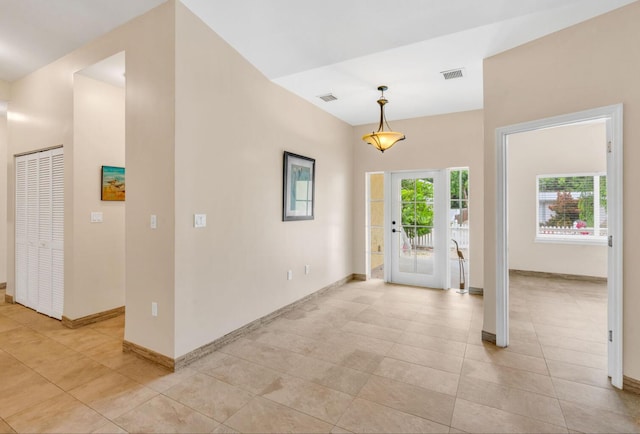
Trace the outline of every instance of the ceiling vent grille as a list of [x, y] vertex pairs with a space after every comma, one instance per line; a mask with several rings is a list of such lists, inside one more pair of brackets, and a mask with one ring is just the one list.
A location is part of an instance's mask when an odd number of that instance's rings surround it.
[[333, 94], [329, 93], [330, 94], [321, 95], [317, 97], [319, 98], [325, 102], [329, 102], [337, 100], [337, 96], [336, 98]]
[[454, 70], [442, 71], [441, 73], [443, 76], [445, 80], [455, 79], [457, 78], [461, 78], [464, 76], [463, 73], [463, 68], [459, 68]]

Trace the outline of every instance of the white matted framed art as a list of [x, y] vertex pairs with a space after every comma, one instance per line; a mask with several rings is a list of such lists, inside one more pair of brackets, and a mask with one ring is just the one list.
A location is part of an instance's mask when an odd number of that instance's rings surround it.
[[283, 221], [306, 220], [314, 220], [315, 169], [315, 159], [284, 151], [284, 158], [283, 183]]

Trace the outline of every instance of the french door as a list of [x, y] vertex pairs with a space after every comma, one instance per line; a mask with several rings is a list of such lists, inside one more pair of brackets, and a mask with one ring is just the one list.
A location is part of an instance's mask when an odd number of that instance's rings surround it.
[[448, 247], [448, 230], [446, 225], [447, 199], [446, 171], [417, 171], [415, 172], [392, 172], [390, 178], [391, 190], [390, 223], [388, 230], [391, 237], [390, 271], [389, 280], [396, 283], [437, 288], [445, 288]]
[[61, 319], [63, 311], [64, 286], [64, 160], [62, 148], [49, 150], [16, 157], [15, 161], [16, 183], [15, 249], [16, 281], [16, 301], [46, 315]]

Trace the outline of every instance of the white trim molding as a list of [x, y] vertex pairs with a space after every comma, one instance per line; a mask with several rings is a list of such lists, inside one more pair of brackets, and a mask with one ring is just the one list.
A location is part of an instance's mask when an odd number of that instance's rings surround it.
[[497, 190], [496, 195], [497, 202], [496, 253], [496, 346], [507, 347], [509, 343], [509, 279], [508, 248], [508, 184], [507, 180], [508, 168], [508, 135], [587, 121], [604, 119], [607, 123], [607, 140], [611, 151], [607, 153], [608, 229], [613, 241], [609, 251], [608, 260], [608, 324], [612, 339], [609, 343], [608, 354], [608, 371], [612, 384], [619, 389], [623, 386], [622, 352], [623, 332], [623, 190], [623, 136], [622, 131], [623, 109], [622, 104], [608, 106], [502, 127], [496, 129]]

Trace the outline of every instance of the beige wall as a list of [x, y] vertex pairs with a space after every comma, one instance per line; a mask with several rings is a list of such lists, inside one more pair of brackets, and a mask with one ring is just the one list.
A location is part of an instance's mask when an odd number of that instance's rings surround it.
[[[366, 201], [365, 188], [366, 172], [395, 171], [421, 169], [442, 169], [450, 167], [469, 167], [470, 203], [470, 287], [483, 288], [483, 188], [483, 114], [480, 110], [389, 122], [393, 129], [404, 133], [408, 137], [383, 154], [361, 140], [362, 135], [375, 130], [378, 126], [368, 125], [355, 127], [352, 140], [354, 151], [354, 187], [353, 254], [354, 272], [364, 274], [366, 270], [365, 217]], [[370, 109], [375, 110], [375, 103]]]
[[[484, 65], [485, 161], [485, 240], [496, 240], [496, 157], [495, 130], [499, 127], [617, 103], [624, 103], [624, 234], [627, 241], [624, 246], [624, 374], [640, 380], [640, 323], [637, 313], [640, 308], [640, 294], [635, 285], [640, 279], [640, 268], [635, 265], [640, 261], [640, 255], [634, 241], [640, 239], [640, 227], [635, 223], [640, 207], [640, 197], [635, 193], [640, 182], [640, 172], [634, 169], [640, 158], [640, 90], [638, 79], [640, 72], [640, 60], [637, 43], [640, 38], [640, 1], [628, 6], [485, 60]], [[485, 315], [484, 330], [495, 333], [495, 242], [486, 242], [485, 247]]]
[[[7, 119], [6, 112], [0, 112], [0, 283], [7, 281], [7, 196], [7, 151], [8, 142]], [[0, 80], [0, 101], [6, 102], [10, 100], [10, 83]]]
[[[77, 183], [74, 177], [76, 165], [74, 144], [73, 77], [74, 73], [118, 52], [126, 51], [127, 81], [125, 110], [126, 132], [127, 195], [126, 230], [126, 320], [125, 339], [171, 357], [174, 353], [174, 229], [174, 179], [173, 172], [174, 150], [174, 48], [175, 4], [170, 1], [81, 48], [13, 83], [11, 89], [11, 112], [16, 114], [9, 122], [9, 156], [61, 144], [65, 146], [65, 314], [87, 288], [75, 287], [76, 276], [83, 273], [79, 266], [81, 252], [75, 252], [76, 241], [74, 209], [88, 209], [85, 203], [75, 203], [74, 187]], [[9, 238], [8, 294], [14, 293], [13, 255], [13, 196], [8, 195]], [[149, 230], [149, 216], [152, 212], [159, 215], [159, 228], [154, 231]], [[8, 191], [13, 191], [13, 158], [8, 163]], [[151, 301], [158, 301], [160, 314], [157, 318], [151, 317]], [[80, 307], [73, 307], [74, 312], [85, 311]]]
[[[74, 189], [74, 246], [76, 271], [72, 287], [80, 289], [65, 304], [65, 315], [73, 319], [122, 306], [125, 302], [125, 202], [108, 202], [100, 200], [100, 177], [102, 165], [125, 167], [125, 89], [75, 73], [74, 78]], [[103, 212], [103, 223], [90, 223], [91, 212]]]
[[10, 83], [3, 80], [0, 80], [0, 101], [8, 101], [10, 98]]
[[536, 242], [536, 215], [538, 211], [536, 199], [536, 175], [543, 175], [594, 173], [606, 172], [606, 125], [602, 122], [595, 124], [583, 124], [533, 131], [510, 135], [508, 139], [508, 185], [509, 229], [508, 248], [510, 269], [525, 270], [602, 277], [607, 276], [607, 247], [603, 245], [596, 245]]
[[[8, 141], [7, 122], [7, 115], [6, 111], [0, 110], [0, 283], [7, 281], [7, 200], [7, 145]], [[0, 102], [6, 103], [10, 97], [10, 92], [9, 83], [4, 81], [0, 80]]]
[[[175, 280], [176, 296], [176, 356], [182, 355], [264, 315], [351, 274], [351, 209], [352, 128], [269, 81], [188, 10], [179, 3], [176, 22], [176, 200], [175, 204], [176, 224]], [[285, 150], [316, 159], [315, 220], [282, 222], [282, 188], [283, 154]], [[207, 228], [193, 229], [193, 213], [207, 214]], [[286, 281], [287, 270], [293, 270], [293, 281]], [[304, 275], [305, 263], [311, 266], [310, 275]]]

